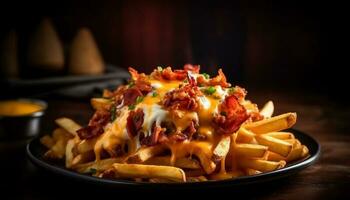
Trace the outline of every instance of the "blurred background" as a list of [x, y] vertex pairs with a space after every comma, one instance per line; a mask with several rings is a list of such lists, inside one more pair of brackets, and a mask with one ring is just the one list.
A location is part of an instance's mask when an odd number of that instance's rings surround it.
[[[186, 63], [200, 64], [203, 71], [214, 76], [220, 66], [233, 83], [243, 85], [249, 90], [263, 87], [278, 90], [305, 90], [315, 93], [330, 94], [331, 83], [327, 83], [327, 74], [321, 66], [321, 28], [320, 11], [314, 7], [314, 2], [282, 1], [261, 1], [251, 2], [235, 1], [231, 2], [221, 1], [195, 1], [125, 0], [115, 1], [111, 0], [99, 1], [86, 0], [38, 2], [22, 2], [14, 0], [1, 7], [0, 28], [2, 81], [14, 88], [29, 83], [18, 80], [33, 80], [38, 78], [100, 73], [100, 71], [89, 73], [89, 70], [74, 72], [71, 68], [79, 68], [79, 58], [86, 56], [88, 61], [80, 61], [86, 65], [98, 65], [102, 62], [105, 66], [125, 68], [132, 66], [140, 71], [149, 72], [156, 66], [172, 66], [179, 69]], [[50, 53], [50, 46], [53, 56], [53, 66], [36, 67], [40, 65], [51, 65], [35, 61], [42, 59], [40, 50]], [[83, 27], [90, 32], [94, 45], [84, 45], [90, 38], [84, 39]], [[61, 45], [58, 45], [41, 35], [50, 34], [51, 29]], [[90, 48], [97, 48], [97, 61], [90, 60], [96, 53], [85, 49]], [[79, 36], [83, 45], [79, 45]], [[50, 30], [42, 30], [49, 26]]]

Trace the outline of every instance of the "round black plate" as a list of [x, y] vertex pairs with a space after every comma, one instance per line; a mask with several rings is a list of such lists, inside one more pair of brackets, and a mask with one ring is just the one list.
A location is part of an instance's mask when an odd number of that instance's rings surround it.
[[176, 188], [188, 188], [189, 186], [210, 187], [235, 186], [239, 186], [243, 185], [261, 183], [278, 179], [289, 176], [311, 165], [316, 161], [320, 154], [320, 146], [317, 141], [308, 135], [298, 130], [291, 129], [290, 131], [305, 145], [309, 148], [310, 156], [305, 159], [288, 164], [286, 167], [270, 172], [263, 173], [256, 175], [237, 177], [239, 178], [216, 181], [177, 183], [150, 183], [146, 182], [142, 183], [138, 182], [123, 180], [112, 180], [99, 178], [71, 171], [65, 168], [63, 163], [53, 163], [48, 161], [43, 158], [46, 148], [40, 144], [39, 138], [35, 138], [28, 144], [26, 149], [28, 158], [38, 167], [60, 175], [75, 179], [80, 181], [111, 186], [128, 187], [132, 187], [153, 188], [157, 187]]

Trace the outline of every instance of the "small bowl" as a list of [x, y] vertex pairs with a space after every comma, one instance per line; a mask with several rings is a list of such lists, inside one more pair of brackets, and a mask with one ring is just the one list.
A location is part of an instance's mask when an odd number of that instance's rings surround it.
[[44, 115], [47, 108], [47, 103], [41, 100], [33, 99], [17, 99], [10, 101], [24, 102], [38, 105], [42, 108], [40, 110], [27, 114], [11, 116], [5, 115], [0, 115], [0, 140], [15, 140], [28, 139], [38, 135], [40, 130], [40, 122], [43, 115]]

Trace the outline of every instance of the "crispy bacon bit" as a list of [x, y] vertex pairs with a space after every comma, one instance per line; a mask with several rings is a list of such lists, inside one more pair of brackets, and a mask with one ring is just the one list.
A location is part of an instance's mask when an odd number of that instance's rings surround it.
[[187, 136], [187, 138], [192, 138], [193, 134], [196, 133], [195, 123], [193, 120], [188, 127], [183, 131], [183, 134]]
[[176, 133], [175, 133], [168, 137], [168, 141], [177, 142], [181, 142], [188, 139], [188, 136], [180, 132]]
[[144, 113], [142, 109], [138, 109], [135, 111], [131, 111], [127, 119], [127, 131], [130, 138], [132, 138], [136, 136], [141, 129], [144, 121]]
[[239, 100], [244, 100], [245, 96], [247, 95], [247, 91], [245, 89], [238, 86], [235, 86], [233, 90], [233, 95]]
[[230, 85], [231, 84], [227, 83], [227, 80], [222, 70], [223, 69], [219, 69], [218, 74], [217, 76], [211, 79], [210, 78], [209, 84], [213, 86], [218, 85], [222, 86], [223, 87], [230, 87]]
[[81, 140], [82, 139], [90, 139], [100, 135], [104, 132], [104, 127], [110, 120], [110, 114], [108, 111], [102, 110], [97, 110], [89, 122], [89, 125], [78, 130], [77, 133]]
[[187, 71], [191, 71], [197, 73], [199, 73], [200, 69], [200, 66], [199, 65], [185, 64], [184, 66], [184, 70]]
[[152, 87], [150, 83], [151, 82], [149, 82], [145, 80], [140, 79], [135, 82], [135, 86], [134, 87], [138, 89], [142, 92], [143, 95], [145, 95], [152, 91]]
[[160, 127], [156, 125], [156, 123], [155, 121], [152, 125], [151, 131], [151, 135], [145, 137], [144, 133], [140, 134], [139, 138], [140, 142], [141, 145], [150, 146], [152, 146], [157, 144], [161, 141], [159, 140], [164, 141], [166, 137], [164, 134], [165, 130], [165, 129]]
[[149, 81], [147, 76], [143, 73], [139, 74], [136, 70], [130, 67], [129, 66], [129, 71], [131, 75], [133, 84], [123, 91], [124, 106], [125, 105], [129, 105], [134, 104], [138, 96], [146, 95], [147, 94], [152, 91], [152, 87]]
[[217, 76], [210, 79], [206, 79], [202, 76], [198, 76], [197, 79], [197, 81], [198, 85], [207, 86], [215, 86], [219, 85], [224, 88], [232, 86], [228, 83], [227, 84], [227, 80], [222, 70], [223, 69], [219, 69], [218, 74]]
[[258, 112], [250, 112], [250, 118], [252, 122], [259, 121], [264, 119], [264, 116], [262, 115]]
[[184, 80], [186, 78], [187, 74], [188, 73], [184, 70], [176, 70], [172, 71], [171, 67], [168, 67], [164, 69], [161, 72], [161, 77], [166, 80]]
[[126, 90], [123, 96], [124, 101], [124, 105], [129, 105], [134, 104], [137, 98], [137, 97], [142, 96], [142, 92], [139, 89], [135, 88], [130, 88]]
[[90, 139], [102, 134], [104, 131], [103, 127], [99, 126], [90, 126], [89, 124], [89, 126], [81, 128], [82, 129], [77, 130], [77, 133], [80, 139]]
[[199, 105], [198, 100], [198, 96], [202, 95], [202, 93], [196, 85], [192, 84], [189, 84], [185, 85], [180, 88], [178, 88], [167, 93], [166, 94], [163, 101], [163, 105], [169, 109], [174, 110], [179, 110], [177, 109], [184, 110], [189, 110], [193, 111], [197, 110], [197, 109]]
[[239, 103], [236, 97], [232, 95], [227, 97], [226, 96], [225, 100], [219, 107], [220, 114], [216, 115], [213, 120], [217, 127], [217, 132], [220, 134], [231, 134], [238, 130], [239, 129], [241, 124], [249, 118], [249, 116], [247, 113], [245, 108], [241, 105]]

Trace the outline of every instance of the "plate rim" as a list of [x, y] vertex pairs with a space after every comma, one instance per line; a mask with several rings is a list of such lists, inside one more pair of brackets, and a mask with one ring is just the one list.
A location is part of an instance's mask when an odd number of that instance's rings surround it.
[[287, 129], [302, 136], [306, 138], [313, 143], [312, 146], [315, 146], [314, 153], [308, 157], [283, 168], [269, 172], [265, 172], [260, 174], [245, 176], [234, 178], [222, 180], [210, 180], [202, 182], [167, 183], [136, 182], [134, 181], [114, 179], [107, 179], [95, 177], [91, 176], [92, 175], [81, 174], [59, 166], [51, 164], [42, 159], [39, 158], [32, 153], [31, 148], [34, 144], [32, 144], [39, 141], [40, 137], [36, 137], [31, 140], [26, 146], [26, 153], [28, 158], [35, 166], [39, 168], [43, 168], [48, 171], [52, 173], [60, 175], [80, 181], [87, 181], [88, 183], [101, 184], [107, 184], [113, 186], [130, 186], [155, 187], [164, 186], [177, 187], [200, 186], [206, 186], [213, 187], [228, 184], [231, 186], [236, 185], [240, 185], [251, 184], [255, 182], [266, 182], [285, 177], [289, 176], [298, 172], [308, 167], [313, 164], [319, 159], [321, 152], [321, 146], [318, 141], [308, 134], [302, 131], [295, 129]]

